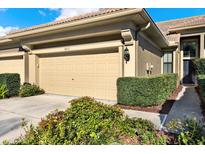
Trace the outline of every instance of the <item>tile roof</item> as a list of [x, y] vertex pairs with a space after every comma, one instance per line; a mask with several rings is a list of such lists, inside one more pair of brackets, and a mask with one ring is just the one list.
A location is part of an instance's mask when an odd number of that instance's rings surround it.
[[201, 16], [196, 16], [185, 18], [178, 19], [174, 20], [170, 20], [156, 23], [157, 25], [164, 35], [168, 40], [169, 41], [174, 41], [179, 42], [180, 35], [178, 34], [173, 34], [169, 35], [169, 30], [171, 30], [175, 28], [179, 28], [192, 26], [196, 26], [205, 24], [205, 15], [199, 15]]
[[200, 15], [202, 16], [197, 16], [191, 17], [184, 19], [182, 19], [182, 21], [176, 25], [171, 27], [171, 29], [176, 28], [186, 27], [193, 26], [204, 25], [205, 23], [205, 15]]
[[88, 18], [102, 15], [107, 14], [108, 14], [119, 11], [127, 9], [130, 9], [128, 8], [106, 8], [102, 9], [98, 9], [100, 10], [98, 11], [87, 13], [80, 15], [67, 18], [63, 19], [48, 23], [34, 26], [26, 28], [13, 31], [8, 34], [8, 35], [10, 34], [14, 34], [27, 31], [41, 28], [57, 25], [70, 22], [73, 21], [75, 21]]
[[[205, 15], [200, 15], [202, 16], [197, 16], [185, 18], [178, 19], [165, 21], [156, 23], [156, 24], [159, 28], [168, 41], [172, 41], [179, 42], [180, 36], [179, 34], [168, 34], [171, 29], [184, 27], [191, 26], [200, 25], [205, 24]], [[97, 16], [108, 14], [115, 12], [120, 11], [127, 9], [132, 9], [130, 8], [106, 8], [104, 9], [99, 9], [99, 11], [92, 12], [84, 14], [77, 16], [67, 18], [44, 24], [34, 26], [22, 29], [16, 30], [12, 32], [11, 32], [7, 35], [11, 34], [14, 34], [32, 30], [48, 27], [61, 24], [79, 20]]]
[[175, 25], [175, 21], [164, 21], [166, 22], [161, 22], [155, 24], [159, 27], [159, 28], [164, 36], [166, 37], [168, 41], [172, 41], [179, 42], [179, 38], [180, 38], [179, 34], [173, 34], [169, 35], [168, 32], [169, 34], [169, 30], [172, 25]]

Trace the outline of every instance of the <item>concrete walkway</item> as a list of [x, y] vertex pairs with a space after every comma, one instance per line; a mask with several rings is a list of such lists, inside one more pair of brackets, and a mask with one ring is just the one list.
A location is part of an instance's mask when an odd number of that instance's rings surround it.
[[154, 125], [157, 130], [161, 130], [162, 129], [164, 124], [167, 117], [167, 114], [154, 113], [141, 111], [133, 110], [124, 110], [125, 114], [129, 116], [127, 117], [134, 118], [140, 118], [151, 121]]
[[183, 88], [178, 97], [176, 101], [172, 107], [165, 122], [165, 127], [171, 120], [176, 119], [184, 119], [185, 117], [190, 118], [196, 118], [199, 120], [203, 118], [203, 116], [201, 112], [200, 101], [198, 95], [195, 90], [195, 86], [191, 85], [186, 85], [188, 86], [183, 86]]

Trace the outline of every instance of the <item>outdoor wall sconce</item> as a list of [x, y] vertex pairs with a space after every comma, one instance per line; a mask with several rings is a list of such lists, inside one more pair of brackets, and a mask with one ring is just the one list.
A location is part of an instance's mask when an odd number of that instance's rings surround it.
[[124, 50], [124, 59], [126, 62], [127, 63], [130, 59], [130, 54], [128, 49], [127, 46]]
[[149, 77], [152, 73], [152, 71], [154, 67], [155, 66], [150, 63], [146, 63], [146, 68], [147, 74]]

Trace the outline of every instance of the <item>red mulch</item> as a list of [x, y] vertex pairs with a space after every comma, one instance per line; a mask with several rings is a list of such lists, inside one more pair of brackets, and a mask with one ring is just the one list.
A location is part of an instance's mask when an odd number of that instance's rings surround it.
[[[130, 145], [134, 145], [141, 144], [141, 138], [138, 136], [137, 135], [132, 137], [128, 135], [123, 135], [119, 137], [119, 140], [123, 142], [123, 144]], [[177, 139], [175, 134], [170, 133], [163, 131], [156, 131], [157, 135], [158, 137], [159, 135], [159, 137], [163, 135], [167, 136], [168, 139], [167, 142], [168, 145], [173, 145], [177, 143]], [[154, 143], [151, 143], [147, 142], [146, 145], [151, 145]]]
[[137, 136], [132, 137], [128, 135], [124, 135], [122, 136], [121, 137], [120, 135], [119, 140], [123, 142], [123, 144], [130, 145], [140, 144], [139, 143], [139, 137]]
[[115, 106], [119, 106], [120, 108], [127, 109], [142, 111], [149, 112], [160, 113], [164, 114], [168, 114], [171, 109], [171, 108], [175, 101], [179, 93], [182, 89], [182, 86], [181, 85], [176, 89], [175, 90], [169, 98], [170, 99], [168, 99], [163, 103], [161, 105], [149, 107], [142, 107], [134, 106], [124, 105], [118, 104]]
[[201, 95], [199, 89], [200, 91], [199, 86], [196, 86], [195, 88], [196, 92], [198, 95], [200, 99], [201, 104], [199, 105], [201, 105], [202, 113], [202, 114], [205, 119], [205, 106], [202, 102]]

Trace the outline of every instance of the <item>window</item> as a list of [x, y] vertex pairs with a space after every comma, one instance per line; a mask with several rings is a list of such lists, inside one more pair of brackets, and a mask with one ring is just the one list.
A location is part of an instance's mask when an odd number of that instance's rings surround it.
[[166, 73], [172, 73], [173, 71], [173, 57], [171, 52], [166, 52], [168, 53], [164, 53], [163, 62], [163, 72]]
[[197, 41], [187, 41], [182, 43], [184, 44], [182, 46], [184, 54], [182, 55], [185, 57], [196, 57], [197, 49]]

